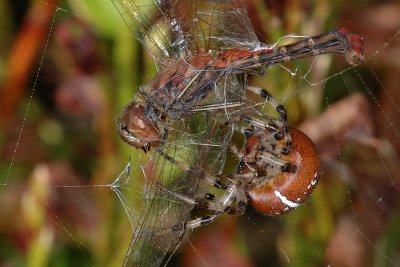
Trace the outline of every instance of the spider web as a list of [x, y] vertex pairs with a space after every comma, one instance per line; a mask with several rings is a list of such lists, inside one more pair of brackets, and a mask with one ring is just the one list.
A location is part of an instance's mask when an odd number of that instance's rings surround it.
[[[121, 266], [135, 227], [134, 222], [143, 208], [139, 200], [157, 194], [160, 201], [151, 205], [168, 205], [173, 212], [160, 218], [159, 232], [165, 231], [186, 216], [175, 204], [180, 202], [167, 192], [146, 192], [146, 183], [154, 174], [153, 166], [167, 177], [182, 176], [182, 168], [168, 161], [154, 150], [151, 154], [138, 153], [125, 148], [115, 136], [114, 118], [126, 100], [133, 97], [132, 88], [137, 88], [141, 82], [140, 77], [125, 79], [120, 92], [115, 89], [115, 77], [103, 78], [113, 72], [129, 71], [109, 67], [106, 62], [100, 62], [109, 47], [105, 44], [97, 58], [90, 54], [91, 64], [82, 66], [82, 62], [65, 52], [74, 47], [84, 55], [91, 46], [91, 38], [110, 38], [111, 29], [93, 32], [86, 27], [99, 23], [80, 9], [78, 14], [58, 7], [40, 3], [51, 8], [50, 22], [46, 27], [45, 44], [40, 46], [44, 53], [39, 57], [35, 73], [19, 108], [8, 127], [10, 133], [2, 135], [1, 155], [1, 218], [6, 218], [0, 225], [2, 236], [1, 246], [8, 252], [0, 254], [0, 263], [29, 266], [39, 262], [43, 266], [55, 266], [60, 259], [79, 266]], [[400, 266], [397, 197], [399, 192], [398, 151], [400, 127], [398, 121], [400, 111], [395, 78], [399, 71], [393, 61], [399, 48], [399, 29], [397, 24], [390, 35], [382, 37], [376, 46], [368, 47], [371, 38], [366, 38], [367, 59], [364, 65], [349, 68], [344, 64], [329, 70], [332, 62], [340, 59], [327, 57], [274, 66], [263, 77], [254, 77], [250, 83], [266, 88], [287, 107], [291, 122], [310, 136], [318, 146], [323, 165], [321, 182], [309, 201], [302, 207], [288, 215], [272, 219], [254, 214], [250, 208], [243, 218], [223, 217], [211, 225], [187, 234], [181, 242], [171, 245], [160, 242], [159, 247], [172, 246], [164, 251], [172, 254], [178, 248], [182, 266], [228, 266], [235, 260], [246, 266], [308, 266], [312, 265], [345, 266]], [[226, 140], [220, 140], [226, 133], [216, 134], [215, 140], [210, 140], [204, 129], [195, 129], [192, 122], [208, 119], [193, 117], [173, 126], [169, 147], [165, 150], [178, 161], [191, 165], [200, 158], [192, 158], [195, 149], [219, 147], [211, 155], [212, 162], [198, 162], [199, 166], [214, 166], [214, 174], [221, 170], [225, 160]], [[123, 30], [118, 30], [120, 54], [131, 55], [141, 52], [127, 48], [135, 41]], [[169, 181], [171, 188], [179, 188], [190, 195], [185, 186]], [[235, 167], [235, 160], [229, 154], [225, 168]], [[107, 21], [120, 26], [117, 13]], [[259, 108], [260, 102], [255, 98], [249, 98], [254, 108]], [[64, 64], [64, 73], [56, 73], [55, 66]], [[144, 57], [143, 61], [151, 72], [151, 59]], [[174, 260], [167, 257], [168, 266], [180, 266]], [[86, 40], [81, 47], [74, 38]], [[74, 64], [81, 68], [74, 72], [70, 69]], [[106, 79], [104, 88], [96, 81]], [[240, 146], [241, 139], [235, 134], [234, 139]], [[107, 11], [107, 0], [100, 3]]]

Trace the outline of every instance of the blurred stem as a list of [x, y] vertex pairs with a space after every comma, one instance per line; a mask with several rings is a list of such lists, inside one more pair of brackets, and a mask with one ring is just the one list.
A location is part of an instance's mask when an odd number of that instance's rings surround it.
[[38, 233], [37, 237], [31, 244], [27, 258], [26, 267], [44, 267], [48, 265], [49, 256], [50, 254], [54, 239], [54, 231], [46, 225], [43, 225]]
[[2, 37], [0, 41], [0, 83], [2, 83], [5, 75], [6, 69], [6, 63], [5, 65], [8, 49], [10, 45], [12, 38], [12, 24], [11, 13], [7, 1], [0, 1], [0, 17], [2, 18], [2, 22], [0, 24], [0, 32], [2, 33]]
[[118, 32], [115, 37], [115, 43], [113, 51], [113, 63], [116, 79], [118, 82], [117, 95], [117, 105], [118, 109], [124, 107], [128, 102], [132, 101], [135, 94], [137, 90], [140, 85], [140, 71], [139, 67], [142, 65], [140, 61], [139, 51], [138, 47], [138, 43], [133, 37], [128, 35], [123, 32]]
[[310, 200], [310, 204], [314, 212], [318, 216], [314, 216], [316, 223], [318, 233], [315, 235], [321, 239], [318, 241], [324, 241], [328, 240], [330, 235], [332, 232], [334, 227], [333, 225], [334, 221], [330, 207], [328, 201], [326, 197], [328, 193], [322, 188], [318, 188], [314, 191]]
[[49, 195], [49, 185], [50, 179], [48, 168], [44, 165], [38, 165], [34, 170], [31, 179], [34, 187], [24, 196], [21, 209], [26, 222], [26, 228], [31, 230], [35, 235], [30, 240], [27, 254], [26, 265], [28, 267], [41, 267], [47, 266], [54, 240], [54, 230], [50, 225], [46, 223], [47, 211], [47, 206], [42, 203], [48, 203]]
[[[27, 83], [35, 63], [38, 55], [43, 52], [44, 44], [46, 40], [52, 19], [54, 16], [54, 10], [53, 6], [57, 5], [57, 0], [48, 0], [48, 5], [38, 1], [34, 2], [28, 12], [25, 18], [22, 26], [19, 30], [9, 54], [8, 62], [6, 64], [7, 74], [6, 72], [4, 84], [0, 92], [0, 124], [5, 130], [15, 115], [16, 107], [23, 96], [27, 86]], [[35, 83], [30, 90], [35, 90]]]

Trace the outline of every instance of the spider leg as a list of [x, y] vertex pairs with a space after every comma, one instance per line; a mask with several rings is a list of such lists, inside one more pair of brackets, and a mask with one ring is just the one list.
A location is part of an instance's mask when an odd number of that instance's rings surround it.
[[226, 189], [223, 195], [218, 197], [210, 193], [206, 193], [204, 197], [198, 198], [193, 199], [176, 193], [162, 186], [161, 184], [157, 183], [161, 190], [165, 191], [179, 199], [184, 202], [190, 205], [194, 205], [194, 208], [199, 209], [203, 209], [207, 210], [212, 211], [212, 214], [197, 218], [189, 221], [185, 223], [178, 224], [173, 227], [173, 231], [179, 231], [187, 228], [192, 229], [196, 228], [200, 226], [208, 224], [212, 222], [218, 217], [225, 212], [226, 212], [232, 215], [238, 215], [243, 214], [247, 206], [247, 201], [245, 192], [243, 188], [232, 182]]
[[244, 188], [242, 189], [238, 189], [236, 194], [235, 201], [235, 206], [230, 205], [226, 210], [226, 211], [228, 214], [236, 216], [244, 214], [245, 210], [246, 210], [248, 201]]
[[[212, 223], [216, 219], [225, 212], [231, 215], [239, 215], [243, 214], [247, 206], [247, 198], [244, 190], [239, 190], [234, 194], [231, 192], [234, 190], [229, 190], [223, 197], [219, 198], [214, 201], [207, 200], [207, 198], [199, 200], [197, 203], [196, 208], [205, 208], [214, 212], [210, 215], [206, 215], [189, 221], [185, 223], [179, 224], [173, 227], [173, 231], [177, 231], [185, 229], [192, 229]], [[235, 208], [231, 203], [236, 202]], [[208, 198], [212, 194], [207, 194]]]
[[190, 205], [194, 205], [197, 209], [206, 209], [211, 211], [220, 212], [224, 212], [227, 206], [229, 206], [233, 201], [236, 195], [236, 185], [232, 184], [226, 189], [224, 194], [220, 197], [216, 197], [216, 196], [210, 193], [206, 193], [204, 197], [198, 198], [191, 198], [177, 193], [170, 190], [162, 185], [157, 181], [156, 184], [161, 190], [166, 192], [172, 195], [178, 199]]
[[[242, 215], [245, 211], [247, 207], [247, 197], [245, 191], [241, 189], [237, 188], [235, 194], [227, 197], [227, 193], [229, 196], [229, 189], [224, 198], [220, 198], [219, 201], [215, 201], [211, 202], [206, 199], [198, 202], [199, 205], [205, 205], [210, 210], [215, 210], [211, 215], [208, 215], [188, 221], [184, 226], [185, 227], [191, 229], [197, 228], [197, 227], [209, 224], [211, 223], [221, 215], [225, 212], [231, 215]], [[219, 202], [225, 198], [226, 203]], [[235, 202], [235, 206], [232, 205], [233, 202]], [[207, 193], [208, 197], [211, 195]]]
[[283, 105], [277, 102], [275, 98], [265, 89], [253, 86], [247, 86], [246, 89], [251, 92], [260, 96], [274, 108], [278, 114], [278, 118], [274, 119], [265, 115], [262, 116], [262, 118], [266, 118], [267, 120], [255, 118], [251, 113], [250, 116], [242, 115], [240, 119], [250, 125], [252, 127], [247, 129], [247, 134], [250, 135], [253, 131], [254, 128], [259, 129], [265, 129], [270, 132], [270, 142], [267, 142], [268, 146], [274, 150], [275, 150], [277, 142], [283, 141], [285, 145], [284, 147], [280, 146], [275, 152], [279, 154], [287, 154], [291, 151], [292, 143], [291, 137], [289, 133], [289, 127], [287, 121], [287, 113]]
[[262, 88], [246, 85], [245, 90], [261, 97], [277, 112], [278, 116], [275, 118], [266, 114], [257, 112], [256, 110], [252, 109], [245, 110], [240, 112], [238, 116], [236, 116], [221, 126], [224, 127], [230, 124], [239, 122], [241, 121], [247, 123], [248, 127], [244, 130], [244, 134], [248, 135], [252, 132], [254, 128], [259, 129], [265, 129], [272, 133], [277, 141], [284, 139], [290, 151], [290, 138], [289, 129], [287, 121], [287, 114], [284, 106], [277, 102], [267, 90]]
[[285, 109], [283, 105], [279, 104], [273, 96], [265, 89], [253, 86], [252, 86], [247, 85], [245, 89], [255, 94], [260, 96], [266, 100], [277, 112], [279, 115], [278, 121], [282, 122], [282, 123], [286, 124], [287, 120], [287, 114]]
[[[236, 123], [236, 130], [244, 133], [245, 137], [251, 136], [252, 133], [261, 129], [265, 134], [268, 133], [269, 137], [269, 141], [264, 144], [268, 147], [260, 147], [260, 150], [264, 149], [272, 151], [273, 150], [279, 154], [288, 154], [292, 146], [291, 137], [289, 133], [289, 128], [286, 121], [281, 122], [272, 120], [266, 121], [262, 119], [256, 117], [251, 114], [242, 114], [225, 123], [220, 127], [224, 127], [230, 124], [240, 122], [244, 122], [247, 126], [238, 126]], [[282, 140], [286, 145], [283, 147], [276, 144]]]
[[187, 229], [194, 229], [200, 226], [207, 225], [211, 223], [221, 215], [223, 213], [214, 213], [214, 214], [201, 217], [191, 220], [187, 222], [175, 225], [172, 229], [173, 231], [177, 231], [178, 232]]

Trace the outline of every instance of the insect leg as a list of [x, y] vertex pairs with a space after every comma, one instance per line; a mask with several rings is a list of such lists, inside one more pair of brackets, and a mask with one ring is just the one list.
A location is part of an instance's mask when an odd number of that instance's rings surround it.
[[[215, 198], [215, 196], [209, 193], [208, 193], [204, 199], [199, 199], [196, 208], [205, 208], [209, 210], [214, 211], [211, 215], [207, 215], [202, 217], [191, 220], [184, 224], [176, 225], [174, 230], [181, 230], [185, 227], [191, 229], [197, 228], [197, 227], [209, 224], [212, 222], [225, 212], [232, 215], [239, 215], [243, 214], [247, 206], [247, 199], [244, 190], [238, 190], [237, 185], [232, 185], [226, 192], [223, 196], [219, 198]], [[237, 206], [233, 207], [232, 204], [235, 200]]]
[[265, 89], [253, 86], [247, 86], [246, 89], [247, 90], [262, 97], [263, 98], [276, 110], [279, 115], [279, 121], [287, 123], [287, 114], [285, 109], [282, 105], [277, 102], [275, 98], [273, 98], [271, 94]]
[[[179, 199], [191, 205], [198, 209], [206, 209], [213, 212], [211, 215], [207, 215], [202, 217], [191, 220], [185, 223], [178, 224], [172, 227], [172, 231], [180, 231], [186, 229], [186, 228], [193, 229], [200, 226], [208, 224], [214, 221], [220, 215], [225, 212], [239, 214], [239, 211], [244, 211], [242, 206], [237, 208], [230, 207], [232, 203], [236, 198], [237, 193], [237, 189], [235, 184], [233, 184], [227, 189], [222, 197], [216, 197], [213, 194], [207, 193], [204, 198], [194, 199], [175, 193], [164, 187], [161, 184], [157, 183], [161, 190], [165, 191]], [[241, 193], [244, 194], [244, 191]]]

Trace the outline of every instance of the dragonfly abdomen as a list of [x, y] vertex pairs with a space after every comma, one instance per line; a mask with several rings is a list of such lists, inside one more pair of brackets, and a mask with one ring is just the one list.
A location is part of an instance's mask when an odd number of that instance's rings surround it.
[[[266, 66], [279, 63], [300, 59], [326, 54], [339, 54], [344, 55], [349, 64], [355, 65], [363, 62], [363, 41], [361, 37], [357, 35], [349, 33], [345, 28], [338, 28], [326, 34], [307, 38], [298, 42], [293, 43], [276, 47], [251, 51], [236, 49], [232, 49], [225, 52], [220, 55], [220, 61], [215, 65], [222, 67], [235, 67], [238, 71], [258, 68], [264, 65]], [[223, 64], [225, 60], [225, 65]]]

